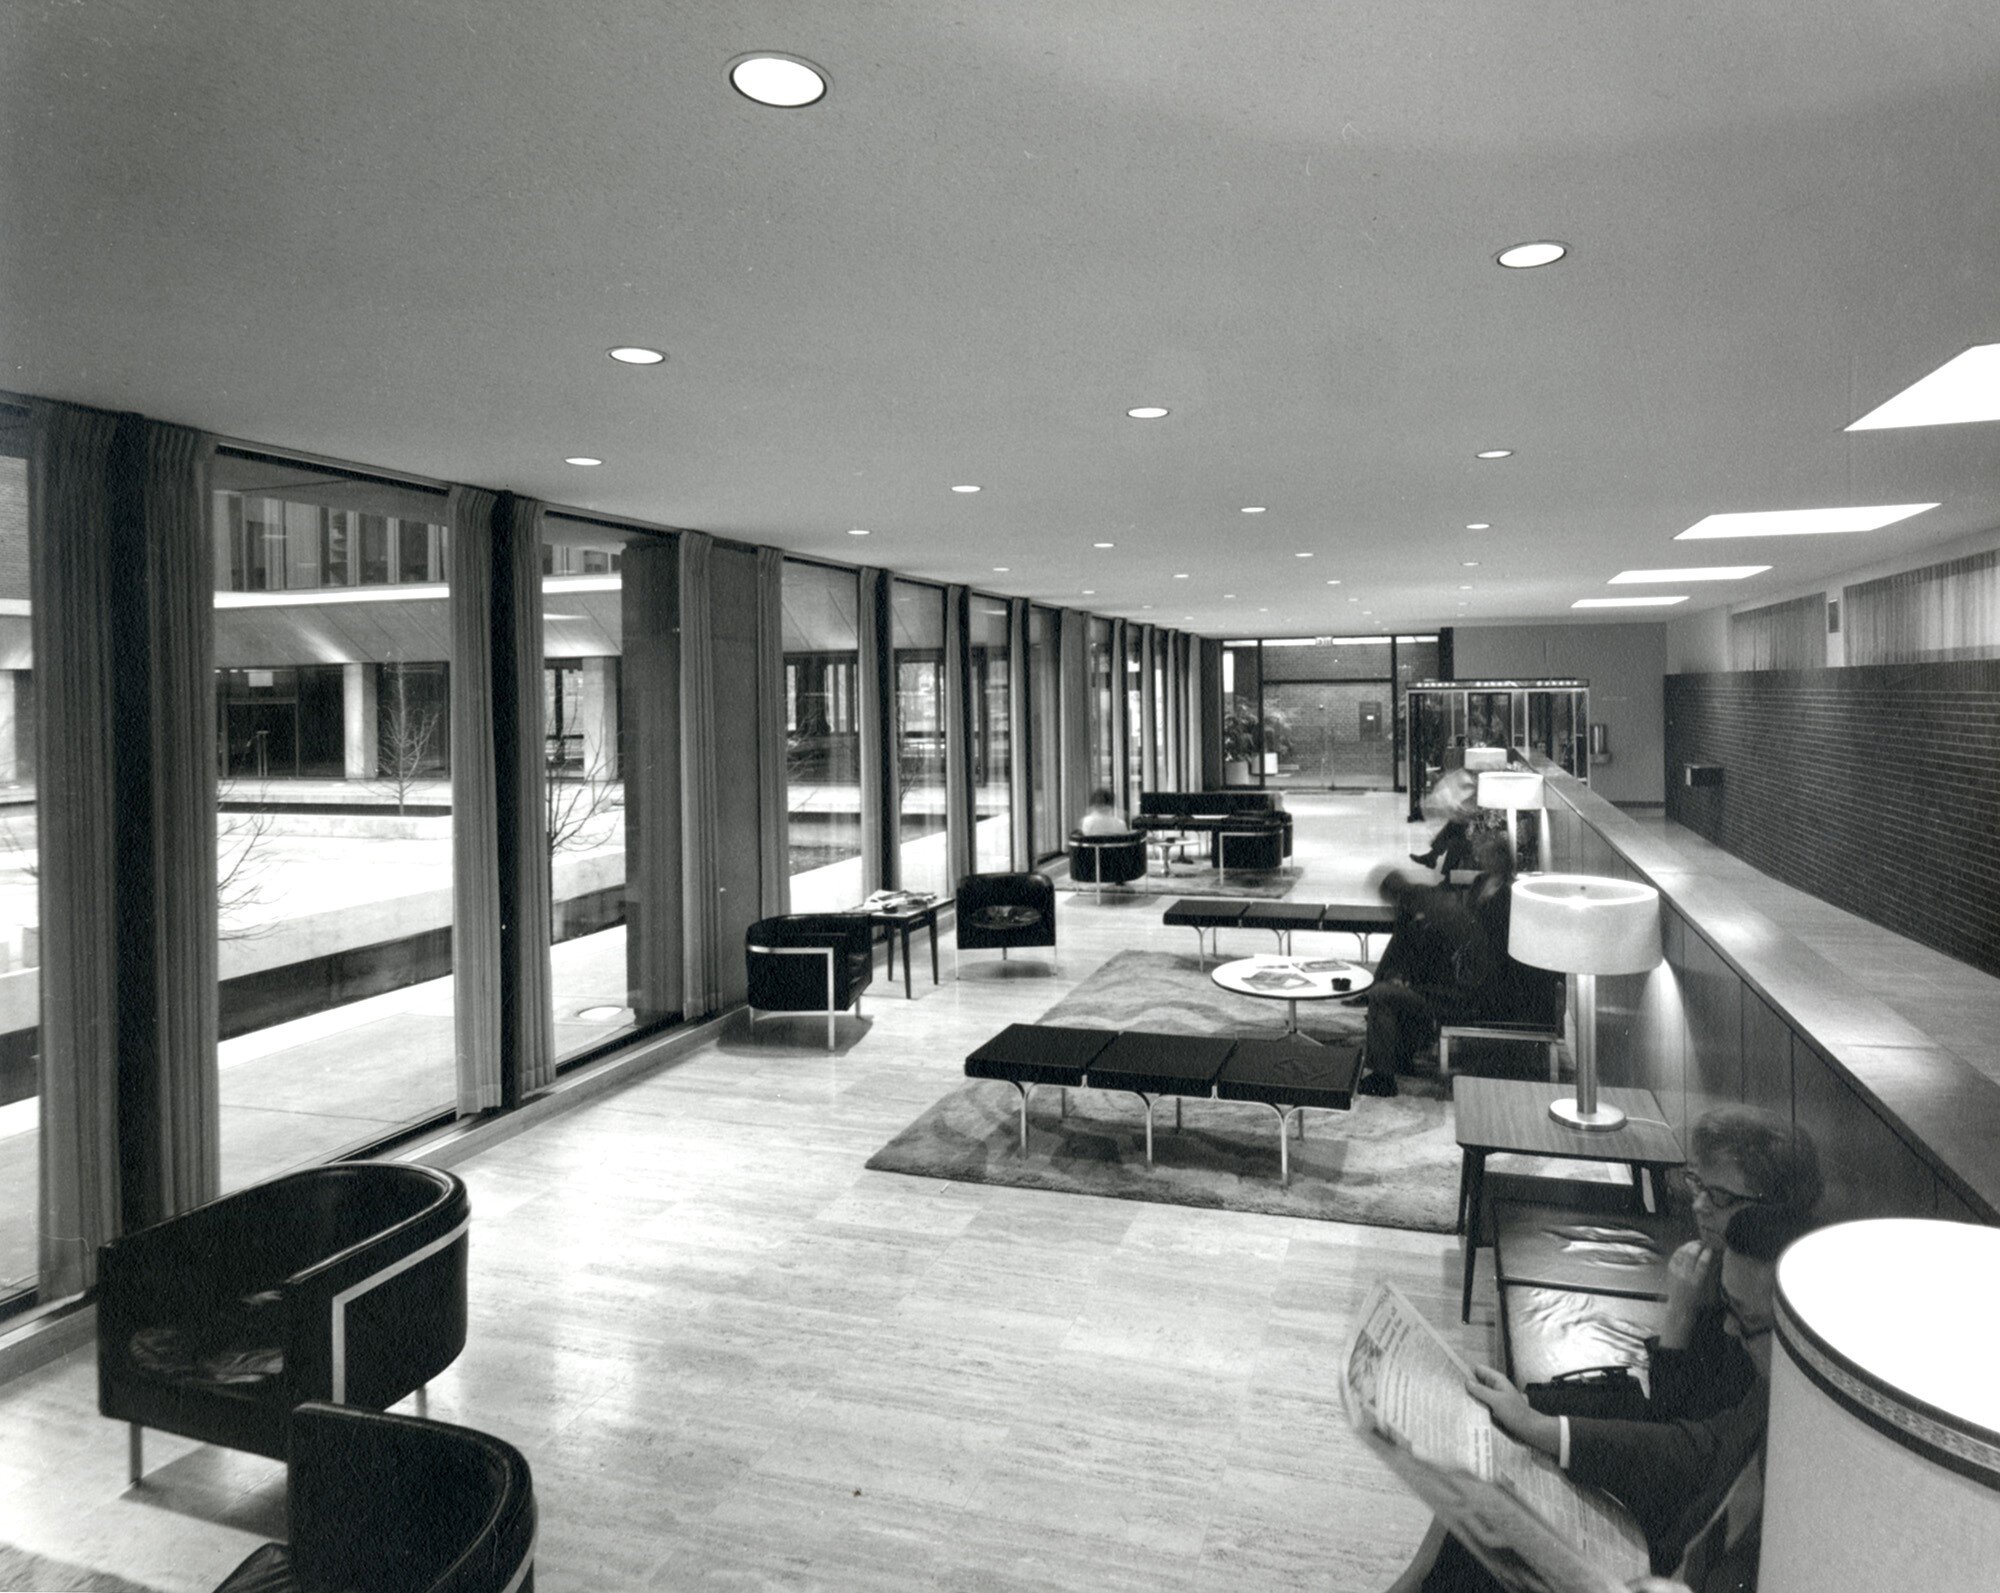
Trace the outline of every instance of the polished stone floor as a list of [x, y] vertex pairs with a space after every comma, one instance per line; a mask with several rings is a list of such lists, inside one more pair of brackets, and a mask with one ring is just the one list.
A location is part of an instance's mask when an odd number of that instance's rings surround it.
[[[474, 1209], [472, 1334], [463, 1357], [431, 1387], [433, 1414], [503, 1434], [529, 1454], [543, 1514], [537, 1573], [541, 1588], [1381, 1589], [1408, 1558], [1427, 1516], [1345, 1431], [1334, 1394], [1337, 1351], [1363, 1293], [1378, 1276], [1394, 1279], [1473, 1357], [1486, 1355], [1491, 1307], [1456, 1325], [1458, 1245], [1453, 1237], [912, 1179], [862, 1169], [867, 1156], [959, 1080], [962, 1056], [1004, 1022], [1035, 1016], [1128, 945], [1192, 950], [1187, 932], [1163, 929], [1158, 899], [1104, 904], [1062, 896], [1060, 972], [1041, 959], [967, 956], [963, 977], [914, 991], [879, 980], [832, 1054], [814, 1020], [733, 1028], [673, 1065], [485, 1151], [464, 1165]], [[282, 1467], [154, 1434], [144, 1486], [125, 1485], [123, 1429], [95, 1415], [94, 1365], [85, 1350], [0, 1388], [0, 1538], [171, 1590], [211, 1588], [259, 1540], [284, 1533]], [[1335, 896], [1414, 843], [1392, 797], [1296, 794], [1303, 900]]]

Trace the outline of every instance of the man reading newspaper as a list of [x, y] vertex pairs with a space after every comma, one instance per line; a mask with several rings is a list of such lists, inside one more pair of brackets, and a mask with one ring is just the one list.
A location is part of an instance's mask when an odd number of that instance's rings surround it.
[[[1721, 1279], [1729, 1326], [1759, 1368], [1757, 1383], [1739, 1404], [1691, 1420], [1679, 1415], [1672, 1388], [1655, 1389], [1646, 1420], [1614, 1420], [1543, 1415], [1495, 1369], [1468, 1372], [1439, 1337], [1390, 1289], [1393, 1307], [1372, 1295], [1348, 1363], [1349, 1413], [1450, 1530], [1424, 1580], [1425, 1593], [1472, 1593], [1493, 1588], [1607, 1591], [1629, 1585], [1641, 1571], [1680, 1572], [1702, 1593], [1740, 1593], [1754, 1584], [1756, 1505], [1762, 1489], [1755, 1465], [1764, 1434], [1775, 1262], [1804, 1224], [1795, 1214], [1754, 1207], [1731, 1219]], [[1484, 1424], [1450, 1401], [1452, 1369], [1460, 1376], [1456, 1392], [1489, 1419]], [[1441, 1469], [1472, 1473], [1456, 1480], [1432, 1475]], [[1409, 1348], [1413, 1334], [1429, 1341], [1426, 1349]], [[1630, 1514], [1609, 1504], [1614, 1494]]]

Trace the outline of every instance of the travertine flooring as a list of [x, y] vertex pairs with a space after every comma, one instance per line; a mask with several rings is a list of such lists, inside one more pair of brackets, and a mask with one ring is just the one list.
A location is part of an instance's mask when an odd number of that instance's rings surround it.
[[[485, 1152], [462, 1169], [474, 1194], [473, 1321], [467, 1352], [432, 1388], [432, 1413], [503, 1434], [531, 1457], [543, 1514], [537, 1578], [543, 1589], [678, 1587], [1378, 1589], [1408, 1558], [1426, 1515], [1344, 1431], [1333, 1389], [1336, 1352], [1363, 1291], [1377, 1276], [1394, 1278], [1476, 1357], [1485, 1355], [1490, 1310], [1456, 1327], [1458, 1241], [1442, 1236], [926, 1181], [863, 1171], [865, 1158], [957, 1080], [964, 1052], [1004, 1022], [1037, 1015], [1119, 948], [1192, 945], [1158, 924], [1160, 901], [1100, 905], [1063, 895], [1061, 976], [1034, 959], [968, 958], [963, 981], [918, 985], [914, 1002], [881, 980], [832, 1055], [813, 1021], [735, 1030], [677, 1065]], [[153, 1434], [145, 1487], [125, 1487], [123, 1429], [95, 1415], [93, 1361], [85, 1351], [0, 1389], [0, 1538], [175, 1590], [211, 1588], [258, 1540], [283, 1534], [282, 1468], [272, 1463]], [[1294, 797], [1306, 899], [1337, 894], [1413, 843], [1390, 796]]]

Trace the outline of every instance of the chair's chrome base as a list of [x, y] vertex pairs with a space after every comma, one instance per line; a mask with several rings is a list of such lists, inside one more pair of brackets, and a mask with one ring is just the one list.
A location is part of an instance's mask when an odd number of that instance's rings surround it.
[[135, 1487], [141, 1484], [144, 1470], [143, 1455], [143, 1425], [131, 1422], [128, 1429], [128, 1482]]

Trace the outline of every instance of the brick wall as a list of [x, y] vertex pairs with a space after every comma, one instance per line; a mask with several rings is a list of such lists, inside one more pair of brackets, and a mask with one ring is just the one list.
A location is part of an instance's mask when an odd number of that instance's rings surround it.
[[[2000, 659], [1963, 662], [1666, 676], [1664, 683], [1667, 815], [1774, 877], [1984, 970], [2000, 974]], [[1681, 771], [1690, 762], [1724, 767], [1720, 786], [1689, 789]]]

